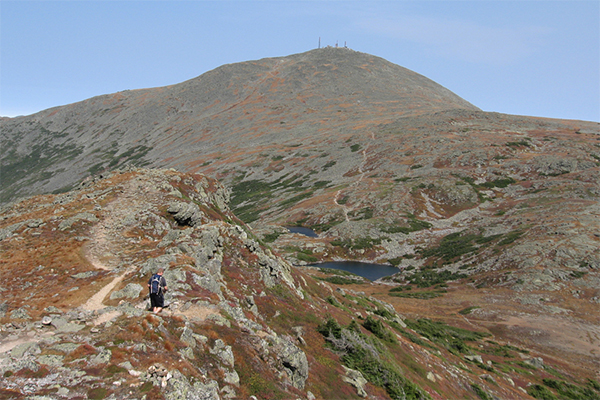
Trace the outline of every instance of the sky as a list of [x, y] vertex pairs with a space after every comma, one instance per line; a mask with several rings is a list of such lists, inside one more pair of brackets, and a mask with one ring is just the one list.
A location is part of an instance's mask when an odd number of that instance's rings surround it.
[[354, 50], [378, 56], [428, 77], [483, 110], [509, 114], [593, 121], [600, 121], [600, 1], [485, 0], [461, 1], [368, 1], [226, 1], [160, 1], [86, 1], [0, 0], [0, 116], [28, 115], [42, 110], [124, 90], [157, 87], [183, 82], [225, 64], [300, 53], [324, 46], [346, 45]]

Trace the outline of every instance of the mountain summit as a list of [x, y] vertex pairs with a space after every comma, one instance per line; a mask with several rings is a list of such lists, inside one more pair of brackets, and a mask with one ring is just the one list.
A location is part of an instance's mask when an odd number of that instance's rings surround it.
[[203, 164], [265, 145], [290, 144], [320, 141], [324, 136], [391, 121], [397, 118], [457, 109], [474, 111], [478, 109], [441, 86], [423, 76], [377, 57], [344, 48], [325, 48], [289, 56], [225, 65], [186, 82], [161, 88], [127, 91], [95, 97], [85, 101], [46, 110], [30, 116], [1, 120], [2, 142], [3, 184], [0, 201], [6, 201], [16, 196], [47, 192], [70, 187], [88, 174], [100, 172], [125, 163], [176, 168], [187, 171], [196, 170]]

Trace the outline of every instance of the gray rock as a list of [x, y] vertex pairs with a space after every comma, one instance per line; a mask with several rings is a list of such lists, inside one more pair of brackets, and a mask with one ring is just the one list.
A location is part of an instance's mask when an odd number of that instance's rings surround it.
[[179, 352], [183, 357], [189, 360], [191, 360], [195, 359], [195, 356], [192, 348], [190, 347], [186, 347], [182, 349]]
[[189, 226], [193, 227], [202, 224], [206, 217], [196, 204], [192, 203], [180, 202], [173, 202], [167, 207], [167, 212], [171, 213], [179, 225], [184, 226]]
[[90, 222], [94, 222], [98, 221], [98, 219], [94, 214], [86, 212], [82, 213], [80, 213], [63, 221], [59, 224], [59, 230], [63, 231], [71, 228], [72, 225], [77, 222], [82, 220]]
[[186, 324], [180, 337], [180, 340], [184, 343], [191, 347], [195, 347], [197, 345], [196, 340], [195, 340], [193, 331], [189, 328], [188, 324]]
[[21, 308], [15, 310], [10, 313], [10, 317], [14, 319], [31, 319], [31, 318], [24, 308], [25, 307], [21, 307]]
[[299, 389], [303, 389], [307, 378], [308, 378], [308, 363], [306, 355], [302, 350], [286, 338], [275, 337], [273, 340], [274, 342], [274, 350], [277, 355], [293, 386]]
[[165, 400], [220, 400], [218, 382], [209, 379], [205, 383], [197, 381], [192, 386], [188, 380], [179, 370], [174, 370], [165, 388]]
[[176, 255], [163, 255], [158, 257], [147, 260], [142, 266], [140, 270], [140, 275], [146, 275], [153, 274], [161, 267], [165, 269], [165, 276], [167, 276], [169, 266], [176, 261]]
[[79, 347], [81, 345], [78, 343], [59, 343], [51, 346], [52, 349], [55, 350], [62, 352], [66, 354], [70, 353]]
[[84, 279], [92, 277], [98, 274], [98, 272], [96, 271], [87, 271], [70, 276], [76, 279]]
[[0, 229], [0, 241], [12, 236], [14, 231], [22, 227], [24, 223], [20, 221], [20, 223], [13, 224], [4, 228]]
[[234, 370], [231, 372], [225, 372], [224, 375], [224, 382], [231, 385], [238, 386], [239, 386], [240, 382], [240, 379], [238, 373]]
[[467, 355], [466, 354], [465, 359], [476, 362], [483, 364], [483, 360], [481, 356], [479, 355]]
[[25, 355], [34, 354], [38, 354], [42, 352], [38, 344], [34, 342], [28, 342], [24, 343], [18, 345], [11, 349], [10, 353], [12, 357], [16, 359], [24, 357]]
[[345, 371], [346, 376], [342, 377], [342, 380], [350, 384], [357, 389], [357, 392], [360, 397], [367, 397], [368, 395], [364, 388], [364, 387], [368, 382], [364, 377], [360, 371], [354, 370], [346, 367], [342, 365]]
[[226, 345], [221, 339], [217, 339], [213, 348], [209, 350], [211, 354], [216, 355], [222, 361], [225, 366], [233, 367], [235, 361], [233, 352], [231, 346]]
[[54, 367], [59, 367], [63, 365], [64, 356], [58, 355], [44, 355], [37, 357], [37, 360], [40, 364], [49, 366]]
[[42, 219], [31, 219], [26, 222], [28, 227], [31, 228], [37, 228], [43, 224], [44, 223]]
[[110, 362], [112, 355], [112, 354], [111, 350], [104, 348], [102, 348], [99, 353], [94, 356], [90, 359], [90, 364], [94, 365], [101, 364], [106, 364]]
[[57, 317], [59, 318], [53, 318], [51, 325], [55, 327], [59, 332], [76, 332], [84, 328], [86, 326], [75, 323], [68, 322], [66, 318], [61, 317]]
[[133, 299], [138, 298], [143, 289], [142, 285], [135, 283], [130, 283], [122, 289], [118, 291], [112, 292], [109, 299], [119, 299], [124, 298]]
[[169, 245], [178, 239], [180, 235], [181, 231], [179, 230], [169, 230], [158, 245], [159, 248], [165, 247]]
[[209, 274], [203, 276], [199, 276], [196, 274], [192, 275], [195, 283], [211, 292], [216, 294], [221, 295], [221, 288], [222, 284], [216, 280], [213, 276]]
[[544, 366], [544, 362], [542, 358], [540, 357], [534, 357], [536, 358], [532, 358], [524, 360], [524, 362], [536, 368], [543, 368]]

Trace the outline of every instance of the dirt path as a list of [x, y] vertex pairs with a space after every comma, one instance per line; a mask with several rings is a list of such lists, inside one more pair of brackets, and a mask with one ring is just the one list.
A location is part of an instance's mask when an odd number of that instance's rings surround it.
[[[114, 200], [106, 206], [103, 213], [104, 218], [92, 228], [91, 239], [85, 251], [85, 256], [96, 269], [112, 271], [127, 262], [125, 250], [130, 245], [127, 238], [124, 234], [127, 228], [127, 221], [144, 210], [145, 202], [140, 201], [140, 194], [151, 195], [149, 186], [141, 185], [134, 179], [121, 186], [122, 193]], [[114, 277], [112, 281], [103, 287], [90, 298], [82, 306], [85, 310], [96, 311], [104, 308], [103, 301], [127, 275], [133, 272], [135, 268], [129, 268], [119, 275]]]
[[[359, 185], [362, 181], [366, 173], [363, 168], [366, 164], [368, 160], [368, 150], [370, 146], [370, 143], [367, 143], [366, 147], [361, 151], [362, 156], [362, 160], [358, 167], [359, 176], [358, 180], [352, 183], [350, 187]], [[339, 200], [343, 189], [339, 189], [334, 196], [333, 202], [337, 207], [341, 208], [344, 215], [345, 221], [350, 221], [348, 214], [352, 209], [344, 205], [339, 203]], [[375, 140], [375, 136], [373, 132], [370, 133], [371, 138], [371, 142]]]
[[112, 291], [116, 286], [119, 283], [124, 279], [126, 275], [133, 271], [129, 269], [120, 275], [115, 277], [113, 280], [101, 289], [88, 300], [82, 307], [84, 309], [90, 311], [95, 311], [104, 308], [103, 301]]

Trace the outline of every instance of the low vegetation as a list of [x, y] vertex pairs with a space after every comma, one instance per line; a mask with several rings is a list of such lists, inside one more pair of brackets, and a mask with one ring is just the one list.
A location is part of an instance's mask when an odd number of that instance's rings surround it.
[[341, 326], [334, 318], [329, 317], [316, 329], [325, 337], [328, 346], [339, 355], [343, 364], [352, 369], [359, 370], [371, 384], [384, 388], [388, 395], [393, 399], [419, 400], [430, 399], [429, 395], [416, 385], [402, 375], [400, 367], [387, 355], [386, 346], [391, 344], [388, 338], [392, 335], [382, 324], [377, 322], [372, 318], [365, 321], [369, 328], [365, 327], [371, 335], [363, 333], [358, 324], [353, 321], [347, 326]]

